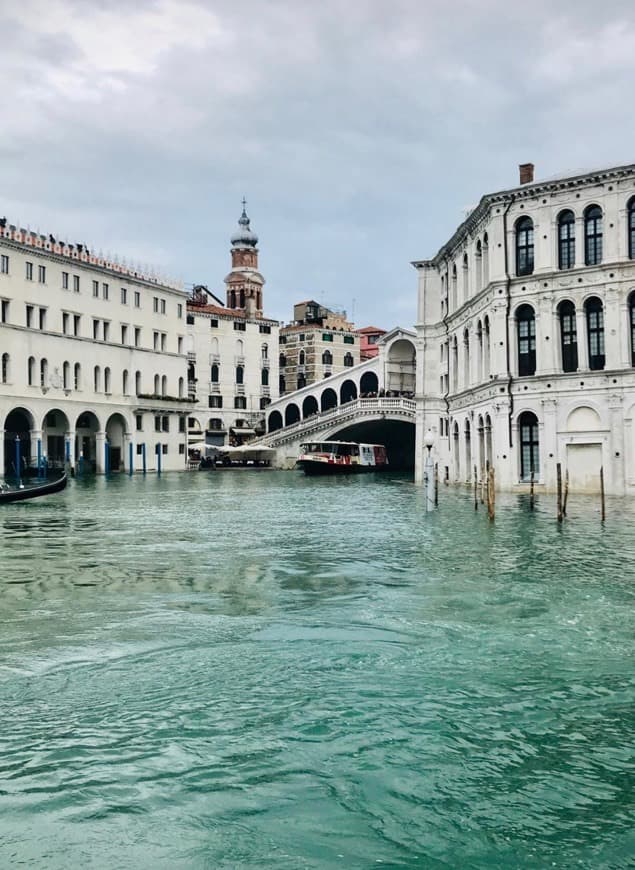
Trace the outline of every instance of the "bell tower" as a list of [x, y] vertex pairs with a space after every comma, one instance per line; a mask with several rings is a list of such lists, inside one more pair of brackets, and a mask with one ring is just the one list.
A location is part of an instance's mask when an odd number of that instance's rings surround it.
[[262, 314], [263, 306], [263, 288], [265, 280], [258, 270], [258, 237], [250, 227], [250, 220], [246, 212], [246, 201], [243, 197], [242, 204], [243, 208], [238, 223], [238, 228], [231, 238], [231, 251], [232, 271], [225, 277], [227, 307], [233, 309], [244, 310], [247, 317], [255, 317]]

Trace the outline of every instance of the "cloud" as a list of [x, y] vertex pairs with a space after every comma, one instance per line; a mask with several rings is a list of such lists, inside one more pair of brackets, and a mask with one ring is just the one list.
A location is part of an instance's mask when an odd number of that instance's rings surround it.
[[633, 123], [627, 111], [631, 91], [635, 14], [630, 5], [617, 0], [604, 10], [600, 27], [591, 0], [565, 0], [557, 5], [538, 0], [531, 7], [495, 0], [410, 0], [301, 3], [296, 0], [209, 0], [105, 0], [99, 5], [78, 0], [25, 0], [22, 5], [0, 9], [3, 49], [0, 56], [2, 137], [0, 141], [0, 212], [138, 260], [155, 258], [159, 267], [220, 290], [227, 270], [229, 240], [244, 192], [261, 242], [261, 267], [267, 278], [266, 305], [274, 316], [290, 318], [293, 302], [309, 294], [348, 306], [354, 296], [358, 322], [411, 325], [415, 315], [416, 277], [408, 261], [435, 253], [462, 218], [462, 207], [486, 192], [515, 184], [517, 163], [532, 159], [543, 177], [575, 165], [609, 165], [623, 160], [624, 144], [633, 140]]

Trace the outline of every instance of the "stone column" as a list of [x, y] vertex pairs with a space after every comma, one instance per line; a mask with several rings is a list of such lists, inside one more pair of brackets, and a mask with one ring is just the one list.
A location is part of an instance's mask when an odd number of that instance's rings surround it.
[[611, 370], [619, 368], [623, 365], [621, 354], [621, 347], [620, 334], [624, 332], [620, 318], [619, 293], [617, 287], [607, 287], [605, 294], [605, 308], [604, 317], [605, 339], [605, 351], [606, 357], [605, 368]]
[[76, 433], [75, 429], [71, 429], [65, 433], [65, 438], [69, 443], [69, 458], [68, 463], [71, 468], [75, 469], [76, 459], [75, 451], [76, 439]]
[[[505, 397], [497, 401], [494, 407], [494, 412], [492, 416], [493, 440], [494, 455], [490, 461], [495, 470], [497, 489], [510, 489], [512, 484], [517, 482], [518, 473], [514, 464], [514, 452], [509, 446], [509, 399]], [[514, 445], [516, 445], [516, 437], [514, 433]]]
[[490, 364], [491, 372], [494, 377], [505, 377], [507, 370], [506, 341], [507, 343], [506, 328], [505, 307], [504, 303], [496, 305], [492, 311], [492, 315], [490, 321]]
[[100, 431], [96, 433], [96, 474], [105, 473], [105, 453], [106, 431]]
[[553, 398], [544, 398], [542, 402], [543, 413], [542, 418], [539, 422], [539, 450], [540, 472], [539, 479], [550, 492], [556, 488], [556, 462], [562, 462], [563, 480], [565, 471], [566, 456], [560, 454], [560, 447], [557, 432], [557, 400]]
[[621, 396], [615, 394], [608, 397], [609, 418], [610, 428], [608, 438], [607, 451], [608, 457], [605, 453], [605, 460], [608, 466], [605, 470], [605, 478], [607, 491], [612, 494], [625, 495], [626, 472], [625, 451], [625, 426], [623, 400]]
[[133, 442], [131, 433], [125, 432], [123, 440], [123, 457], [122, 455], [123, 466], [126, 472], [134, 471], [135, 454], [134, 451], [134, 445], [133, 443], [132, 464], [132, 470], [130, 467], [130, 446]]
[[588, 342], [587, 341], [586, 314], [584, 308], [581, 306], [576, 308], [576, 332], [578, 356], [578, 372], [584, 372], [589, 370]]
[[556, 373], [555, 352], [555, 342], [557, 334], [557, 324], [553, 312], [552, 300], [550, 296], [540, 299], [539, 306], [539, 313], [536, 324], [536, 375], [549, 375]]
[[47, 454], [47, 450], [43, 440], [43, 434], [41, 429], [30, 429], [30, 456], [26, 456], [22, 451], [22, 460], [35, 467], [37, 463], [37, 450], [38, 440], [41, 440], [41, 451], [43, 456]]

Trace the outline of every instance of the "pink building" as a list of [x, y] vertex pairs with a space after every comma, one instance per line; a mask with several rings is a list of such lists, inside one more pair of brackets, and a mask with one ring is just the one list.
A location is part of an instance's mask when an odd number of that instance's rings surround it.
[[360, 358], [363, 360], [374, 358], [378, 353], [377, 343], [387, 331], [373, 326], [369, 326], [356, 330], [360, 338]]

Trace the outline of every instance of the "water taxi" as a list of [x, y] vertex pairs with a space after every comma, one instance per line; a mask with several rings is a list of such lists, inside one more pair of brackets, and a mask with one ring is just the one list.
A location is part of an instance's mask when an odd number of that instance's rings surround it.
[[296, 463], [308, 475], [315, 475], [341, 473], [353, 473], [382, 470], [388, 468], [388, 459], [384, 445], [337, 441], [323, 441], [319, 442], [308, 442], [301, 445], [301, 453]]

